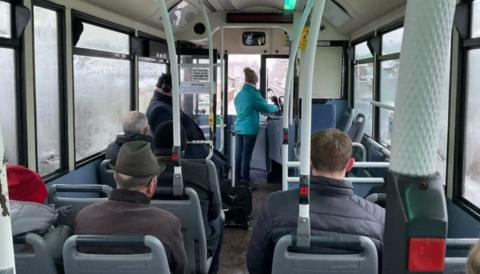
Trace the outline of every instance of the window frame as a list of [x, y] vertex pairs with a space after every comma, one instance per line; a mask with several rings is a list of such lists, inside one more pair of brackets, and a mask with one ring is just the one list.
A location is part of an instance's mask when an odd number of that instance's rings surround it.
[[[65, 12], [65, 7], [45, 0], [32, 0], [32, 24], [34, 24], [35, 17], [34, 12], [34, 8], [35, 6], [56, 12], [57, 16], [58, 53], [59, 85], [58, 95], [59, 97], [59, 119], [60, 123], [59, 128], [60, 135], [59, 137], [60, 145], [59, 158], [60, 164], [59, 168], [42, 176], [45, 182], [51, 181], [67, 173], [69, 169], [68, 155], [69, 151], [68, 138], [68, 114], [67, 93], [66, 52], [66, 32], [65, 27], [66, 23]], [[34, 91], [34, 97], [35, 101], [34, 106], [35, 128], [36, 165], [37, 167], [37, 172], [39, 172], [38, 151], [39, 153], [37, 128], [38, 122], [36, 98], [37, 100], [36, 85], [35, 80], [33, 81]], [[35, 51], [33, 51], [33, 64], [35, 64]], [[34, 35], [32, 33], [33, 47], [35, 47], [34, 39]], [[34, 80], [36, 75], [34, 71], [33, 78]]]
[[[476, 205], [463, 196], [465, 171], [465, 143], [467, 118], [468, 98], [468, 91], [467, 87], [468, 83], [467, 75], [468, 71], [468, 54], [470, 50], [480, 49], [480, 37], [475, 38], [471, 38], [472, 33], [471, 24], [473, 8], [472, 9], [473, 0], [462, 0], [459, 5], [463, 5], [466, 9], [465, 19], [468, 24], [458, 24], [459, 34], [458, 41], [459, 45], [458, 64], [457, 75], [458, 83], [456, 93], [457, 91], [455, 126], [454, 162], [453, 177], [454, 182], [453, 187], [453, 202], [477, 220], [480, 220], [480, 207]], [[462, 33], [466, 35], [465, 37]]]
[[[135, 36], [135, 29], [131, 28], [106, 20], [72, 9], [72, 21], [71, 27], [73, 32], [74, 22], [78, 21], [117, 32], [125, 34], [129, 36], [129, 54], [118, 53], [77, 47], [72, 44], [72, 57], [76, 55], [81, 56], [97, 57], [102, 58], [122, 60], [128, 60], [130, 63], [130, 92], [129, 96], [130, 102], [129, 111], [137, 109], [136, 94], [137, 94], [135, 81], [137, 81], [135, 56], [132, 45], [132, 41]], [[75, 168], [79, 168], [103, 157], [105, 152], [103, 150], [78, 160], [76, 158], [76, 149], [74, 149], [73, 156], [75, 164]], [[75, 110], [73, 112], [73, 119], [74, 125], [73, 129], [74, 143], [74, 148], [76, 143], [75, 114]], [[73, 83], [73, 107], [75, 108], [75, 88]], [[72, 81], [75, 82], [75, 73], [73, 68], [73, 74]], [[72, 69], [73, 67], [73, 58], [72, 59]]]
[[25, 165], [28, 163], [28, 145], [27, 134], [26, 111], [26, 95], [24, 78], [25, 80], [25, 58], [23, 54], [25, 49], [24, 44], [23, 31], [19, 37], [16, 32], [16, 19], [15, 6], [24, 6], [19, 1], [11, 0], [0, 0], [1, 1], [6, 2], [10, 4], [11, 22], [11, 38], [0, 37], [0, 47], [14, 50], [15, 87], [16, 120], [17, 138], [17, 150], [18, 164]]

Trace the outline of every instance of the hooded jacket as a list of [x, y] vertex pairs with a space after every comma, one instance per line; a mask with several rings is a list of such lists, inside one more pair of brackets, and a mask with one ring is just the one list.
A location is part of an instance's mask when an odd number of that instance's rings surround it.
[[243, 135], [257, 135], [259, 130], [259, 112], [270, 113], [278, 111], [278, 107], [272, 104], [268, 104], [265, 99], [261, 96], [260, 92], [251, 84], [246, 83], [235, 97], [234, 102], [237, 114], [235, 125], [235, 133]]
[[[385, 214], [385, 209], [353, 194], [353, 185], [347, 181], [342, 181], [321, 177], [312, 177], [310, 189], [310, 218], [312, 234], [321, 236], [325, 235], [344, 234], [363, 236], [369, 237], [375, 243], [380, 255], [382, 250]], [[258, 218], [250, 243], [247, 256], [247, 265], [250, 274], [271, 273], [273, 254], [276, 242], [283, 236], [295, 232], [297, 227], [298, 213], [298, 190], [272, 193], [266, 200], [262, 214]]]

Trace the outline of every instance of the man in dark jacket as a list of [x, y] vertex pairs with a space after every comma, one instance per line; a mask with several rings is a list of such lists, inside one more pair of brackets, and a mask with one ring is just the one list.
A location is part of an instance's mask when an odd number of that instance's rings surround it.
[[113, 165], [115, 164], [120, 147], [125, 143], [133, 141], [143, 141], [152, 142], [152, 138], [148, 135], [149, 129], [147, 118], [145, 114], [137, 111], [130, 111], [127, 115], [122, 122], [123, 134], [117, 135], [116, 140], [108, 145], [105, 151], [105, 158], [110, 160], [110, 164]]
[[[133, 141], [124, 144], [120, 149], [116, 165], [113, 166], [115, 180], [117, 184], [117, 189], [113, 190], [108, 200], [90, 205], [79, 212], [76, 218], [75, 234], [86, 235], [151, 235], [157, 237], [161, 242], [165, 249], [170, 269], [175, 274], [187, 274], [187, 258], [181, 231], [181, 223], [179, 219], [169, 212], [150, 205], [150, 198], [155, 194], [157, 186], [157, 176], [164, 170], [165, 166], [159, 166], [155, 157], [152, 152], [150, 143], [142, 141]], [[121, 253], [131, 253], [144, 252], [146, 251], [137, 249], [93, 248], [82, 252]]]
[[[385, 213], [384, 209], [353, 194], [353, 185], [345, 179], [345, 174], [352, 169], [354, 162], [352, 155], [352, 144], [350, 138], [345, 134], [336, 129], [331, 129], [317, 133], [312, 136], [311, 149], [312, 176], [310, 186], [310, 217], [312, 234], [317, 235], [347, 234], [370, 237], [380, 253], [382, 250]], [[266, 200], [262, 214], [258, 219], [251, 239], [247, 257], [247, 265], [250, 274], [265, 273], [271, 273], [274, 248], [277, 241], [283, 236], [296, 231], [298, 216], [298, 190], [272, 193]]]

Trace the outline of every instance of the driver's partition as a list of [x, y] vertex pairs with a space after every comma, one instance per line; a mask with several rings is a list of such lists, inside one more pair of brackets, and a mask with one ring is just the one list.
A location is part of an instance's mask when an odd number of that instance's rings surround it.
[[275, 247], [272, 270], [272, 274], [321, 273], [327, 274], [334, 273], [365, 274], [374, 274], [378, 273], [378, 260], [377, 251], [375, 246], [371, 239], [363, 236], [344, 235], [332, 236], [312, 236], [311, 241], [311, 246], [308, 248], [296, 248], [291, 235], [285, 235], [277, 243]]

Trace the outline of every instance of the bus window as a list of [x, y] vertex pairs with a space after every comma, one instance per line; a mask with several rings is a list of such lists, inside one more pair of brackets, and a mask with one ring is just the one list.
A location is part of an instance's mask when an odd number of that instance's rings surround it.
[[373, 137], [372, 116], [372, 111], [373, 111], [371, 103], [373, 99], [373, 60], [372, 62], [357, 64], [354, 65], [354, 107], [357, 113], [361, 113], [365, 115], [365, 134]]
[[15, 73], [14, 50], [12, 49], [0, 47], [0, 83], [2, 83], [2, 87], [0, 89], [0, 107], [2, 110], [0, 117], [2, 125], [2, 131], [4, 138], [4, 143], [6, 151], [7, 161], [11, 163], [17, 163], [18, 161], [17, 127], [16, 92]]
[[5, 1], [0, 1], [0, 37], [7, 38], [11, 38], [11, 29], [12, 31], [11, 22], [11, 8], [10, 3], [4, 2]]
[[472, 18], [471, 31], [472, 33], [471, 38], [476, 38], [480, 37], [480, 2], [479, 0], [475, 0], [472, 4], [473, 5], [472, 14]]
[[382, 55], [386, 55], [400, 52], [401, 48], [403, 33], [403, 28], [400, 28], [393, 31], [387, 33], [382, 36]]
[[58, 38], [58, 27], [57, 12], [46, 8], [34, 6], [34, 46], [35, 68], [35, 88], [36, 110], [37, 149], [38, 169], [41, 175], [46, 175], [60, 168], [60, 99], [59, 101], [60, 93]]
[[478, 77], [478, 71], [480, 71], [480, 49], [476, 49], [468, 51], [467, 64], [467, 90], [466, 123], [464, 149], [464, 177], [463, 196], [472, 203], [480, 208], [480, 126], [480, 110], [478, 107], [480, 104], [480, 94], [478, 91], [480, 88], [480, 80]]
[[156, 87], [156, 83], [159, 77], [162, 73], [166, 73], [166, 68], [167, 70], [166, 64], [149, 62], [139, 61], [139, 108], [138, 108], [140, 112], [145, 112], [147, 109]]
[[130, 111], [131, 85], [131, 62], [129, 56], [125, 54], [110, 54], [113, 53], [129, 53], [129, 35], [84, 23], [85, 28], [79, 42], [74, 50], [74, 90], [75, 112], [75, 160], [79, 161], [102, 151], [112, 140], [117, 134], [121, 133], [121, 119]]
[[[244, 73], [243, 71], [245, 67], [249, 67], [255, 71], [260, 78], [261, 56], [259, 55], [235, 54], [229, 54], [228, 57], [228, 98], [227, 102], [228, 106], [228, 115], [236, 115], [236, 110], [234, 104], [234, 97], [242, 87], [244, 83]], [[259, 88], [259, 84], [257, 84], [257, 88]]]
[[270, 99], [273, 95], [279, 98], [283, 97], [285, 92], [286, 79], [287, 75], [289, 59], [285, 58], [266, 58], [266, 76], [267, 80], [266, 87], [271, 89], [271, 92], [267, 92], [267, 98], [269, 103], [273, 103]]

